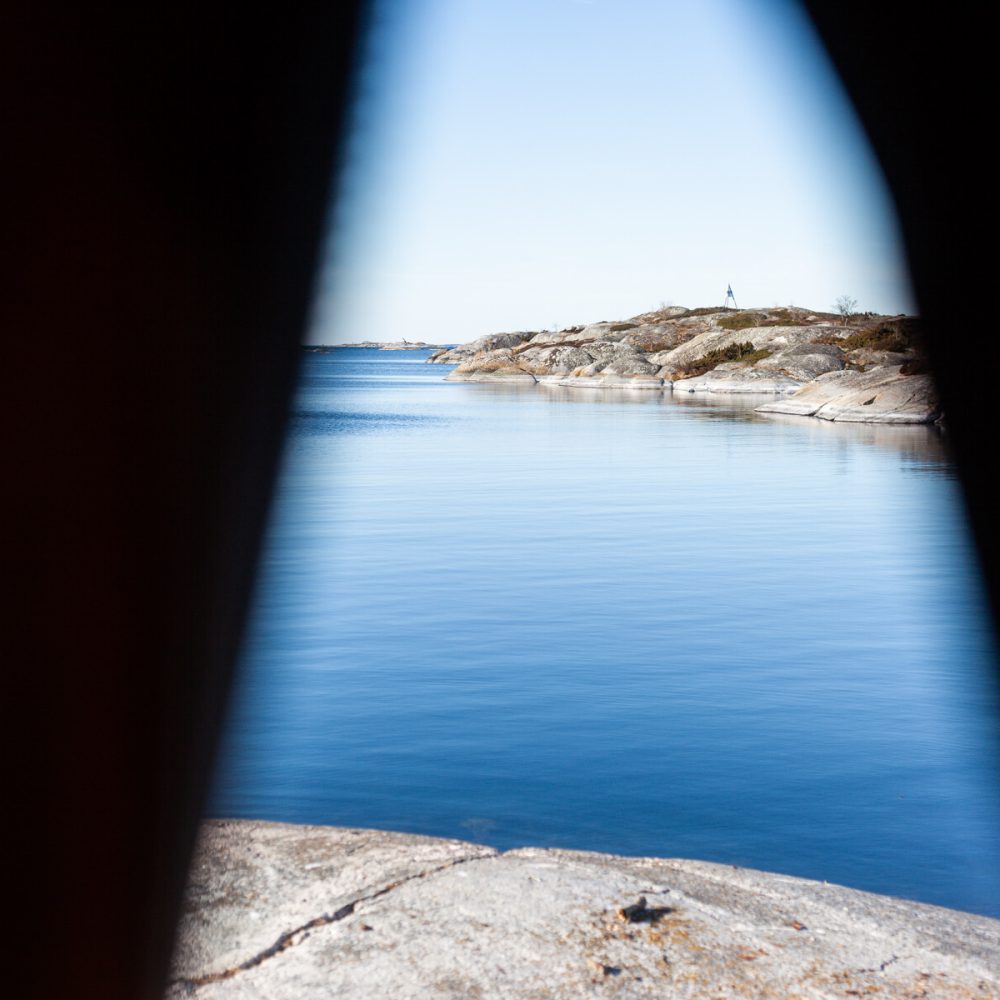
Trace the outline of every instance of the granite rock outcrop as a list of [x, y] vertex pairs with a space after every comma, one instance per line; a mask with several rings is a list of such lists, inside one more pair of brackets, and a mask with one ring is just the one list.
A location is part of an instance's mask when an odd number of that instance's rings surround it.
[[556, 384], [576, 388], [624, 388], [710, 394], [756, 394], [782, 398], [763, 402], [758, 411], [816, 416], [823, 419], [861, 422], [930, 423], [940, 418], [939, 401], [920, 349], [919, 322], [911, 317], [859, 316], [845, 322], [842, 317], [791, 307], [743, 310], [665, 308], [617, 322], [606, 321], [559, 330], [494, 334], [450, 350], [435, 352], [429, 362], [457, 365], [446, 377], [448, 381]]
[[939, 416], [936, 392], [930, 376], [925, 374], [906, 376], [901, 373], [902, 366], [879, 366], [867, 371], [834, 371], [821, 375], [787, 398], [763, 404], [757, 411], [813, 416], [831, 421], [882, 423], [924, 423]]

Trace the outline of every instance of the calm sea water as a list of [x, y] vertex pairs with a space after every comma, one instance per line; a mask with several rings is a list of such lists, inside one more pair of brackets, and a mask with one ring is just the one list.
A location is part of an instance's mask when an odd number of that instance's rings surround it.
[[993, 649], [953, 474], [938, 434], [926, 428], [877, 428], [753, 415], [749, 405], [649, 393], [444, 383], [445, 368], [422, 364], [426, 354], [350, 350], [307, 358], [249, 634], [211, 802], [211, 814], [382, 828], [485, 841], [503, 848], [529, 844], [714, 860], [800, 875], [1000, 916], [1000, 835]]

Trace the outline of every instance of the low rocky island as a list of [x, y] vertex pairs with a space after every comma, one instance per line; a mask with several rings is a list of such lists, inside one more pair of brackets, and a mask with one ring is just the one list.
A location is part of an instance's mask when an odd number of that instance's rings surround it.
[[242, 821], [207, 822], [192, 869], [167, 999], [251, 997], [303, 1000], [314, 998], [567, 998], [838, 998], [863, 996], [948, 999], [1000, 997], [1000, 921], [820, 882], [706, 862], [534, 848], [500, 852], [488, 846], [391, 832]]
[[846, 317], [793, 307], [745, 310], [669, 307], [612, 323], [607, 321], [555, 331], [503, 333], [487, 336], [456, 348], [438, 350], [427, 361], [458, 366], [446, 376], [451, 381], [552, 384], [580, 388], [612, 388], [715, 394], [755, 394], [772, 397], [761, 402], [757, 412], [796, 414], [837, 421], [881, 423], [932, 423], [941, 417], [939, 401], [921, 346], [919, 320], [913, 317], [866, 315]]
[[364, 349], [386, 351], [400, 351], [433, 350], [439, 352], [448, 348], [437, 344], [430, 344], [422, 341], [412, 342], [402, 340], [395, 342], [379, 342], [367, 341], [344, 344], [322, 345], [309, 345], [304, 348], [307, 352], [323, 354], [345, 349]]

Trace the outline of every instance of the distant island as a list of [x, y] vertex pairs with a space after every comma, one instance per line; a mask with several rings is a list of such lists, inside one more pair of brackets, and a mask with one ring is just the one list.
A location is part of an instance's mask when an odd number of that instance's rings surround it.
[[372, 349], [386, 351], [432, 350], [439, 351], [448, 350], [448, 345], [431, 344], [420, 341], [416, 342], [410, 342], [403, 340], [398, 342], [378, 342], [368, 341], [345, 344], [321, 345], [305, 345], [304, 350], [311, 353], [318, 353], [323, 354], [342, 349]]
[[905, 315], [839, 314], [788, 306], [752, 309], [666, 307], [621, 321], [606, 321], [554, 331], [497, 333], [451, 349], [440, 349], [428, 359], [429, 363], [458, 365], [446, 378], [450, 381], [552, 384], [580, 388], [615, 388], [713, 394], [756, 394], [778, 396], [756, 408], [758, 412], [806, 415], [834, 421], [877, 423], [933, 423], [941, 420], [941, 409], [922, 346], [919, 319]]

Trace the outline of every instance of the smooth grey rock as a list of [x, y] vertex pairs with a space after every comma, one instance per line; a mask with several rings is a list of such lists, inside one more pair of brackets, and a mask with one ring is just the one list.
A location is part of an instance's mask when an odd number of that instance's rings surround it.
[[588, 339], [582, 335], [580, 330], [575, 330], [572, 334], [567, 331], [543, 331], [532, 336], [526, 345], [534, 348], [559, 345], [569, 342], [575, 344]]
[[673, 392], [699, 392], [732, 394], [747, 393], [762, 393], [769, 394], [793, 392], [802, 386], [803, 382], [772, 370], [755, 367], [737, 362], [722, 364], [702, 375], [689, 378], [675, 379], [673, 385]]
[[390, 885], [459, 860], [496, 854], [491, 848], [464, 843], [392, 833], [250, 821], [210, 821], [203, 826], [197, 855], [190, 871], [183, 919], [173, 962], [175, 978], [212, 977], [270, 948], [283, 934], [321, 913], [338, 911], [372, 886]]
[[821, 419], [848, 422], [885, 423], [931, 423], [941, 414], [936, 390], [930, 377], [926, 375], [901, 376], [899, 365], [862, 372], [847, 370], [821, 375], [788, 398], [762, 405], [757, 411], [815, 416]]
[[529, 848], [500, 854], [485, 846], [375, 831], [345, 830], [243, 821], [206, 823], [189, 887], [167, 998], [310, 1000], [314, 998], [554, 998], [765, 998], [874, 996], [888, 1000], [916, 997], [964, 998], [1000, 996], [1000, 921], [810, 881], [716, 864]]
[[661, 390], [665, 388], [664, 380], [655, 376], [635, 375], [620, 375], [604, 372], [594, 375], [576, 375], [561, 377], [553, 383], [564, 387], [577, 388], [617, 388], [650, 390], [651, 389]]
[[534, 376], [523, 368], [514, 352], [509, 347], [475, 356], [461, 363], [444, 378], [449, 381], [479, 382], [488, 381], [505, 381], [535, 382]]
[[699, 334], [676, 348], [649, 355], [649, 361], [677, 371], [712, 351], [738, 343], [751, 342], [757, 350], [766, 349], [774, 351], [819, 339], [832, 329], [823, 325], [808, 326], [772, 326], [750, 327], [733, 331], [715, 328]]
[[532, 346], [560, 344], [580, 345], [598, 341], [610, 341], [615, 342], [621, 339], [625, 332], [634, 328], [636, 324], [629, 322], [611, 323], [604, 322], [581, 327], [576, 327], [560, 331], [544, 331], [533, 336], [530, 342]]
[[684, 315], [690, 311], [689, 307], [673, 305], [663, 305], [658, 309], [648, 312], [640, 314], [631, 318], [632, 321], [641, 324], [646, 324], [668, 319], [673, 319]]
[[510, 368], [500, 368], [490, 371], [470, 371], [464, 372], [454, 371], [445, 376], [445, 381], [462, 382], [499, 382], [510, 383], [514, 382], [529, 383], [536, 383], [536, 379], [532, 374], [518, 369]]
[[441, 351], [428, 358], [428, 363], [449, 364], [459, 364], [480, 354], [504, 348], [511, 348], [526, 342], [535, 334], [529, 332], [512, 332], [487, 335], [471, 342], [445, 351]]
[[665, 350], [678, 346], [694, 335], [693, 331], [681, 324], [675, 323], [656, 323], [641, 326], [625, 333], [620, 342], [631, 347], [641, 353], [648, 354]]
[[536, 347], [532, 345], [526, 349], [517, 351], [515, 355], [519, 366], [534, 375], [568, 374], [581, 367], [591, 364], [593, 359], [590, 353], [578, 347], [563, 345], [557, 345]]
[[806, 382], [828, 372], [841, 370], [845, 367], [844, 353], [838, 346], [806, 342], [776, 350], [768, 357], [758, 362], [757, 367], [763, 370], [777, 371], [801, 382]]
[[657, 365], [650, 363], [641, 355], [633, 353], [620, 355], [603, 364], [599, 371], [603, 376], [620, 376], [624, 377], [645, 376], [655, 376], [659, 369]]
[[653, 375], [657, 372], [658, 366], [650, 362], [647, 357], [625, 343], [616, 342], [614, 343], [596, 343], [589, 346], [588, 352], [593, 358], [592, 362], [575, 373], [581, 376], [591, 376], [599, 374], [624, 376]]
[[865, 371], [875, 367], [883, 367], [900, 366], [910, 359], [910, 354], [899, 352], [881, 351], [862, 348], [849, 352], [846, 356], [851, 366]]

